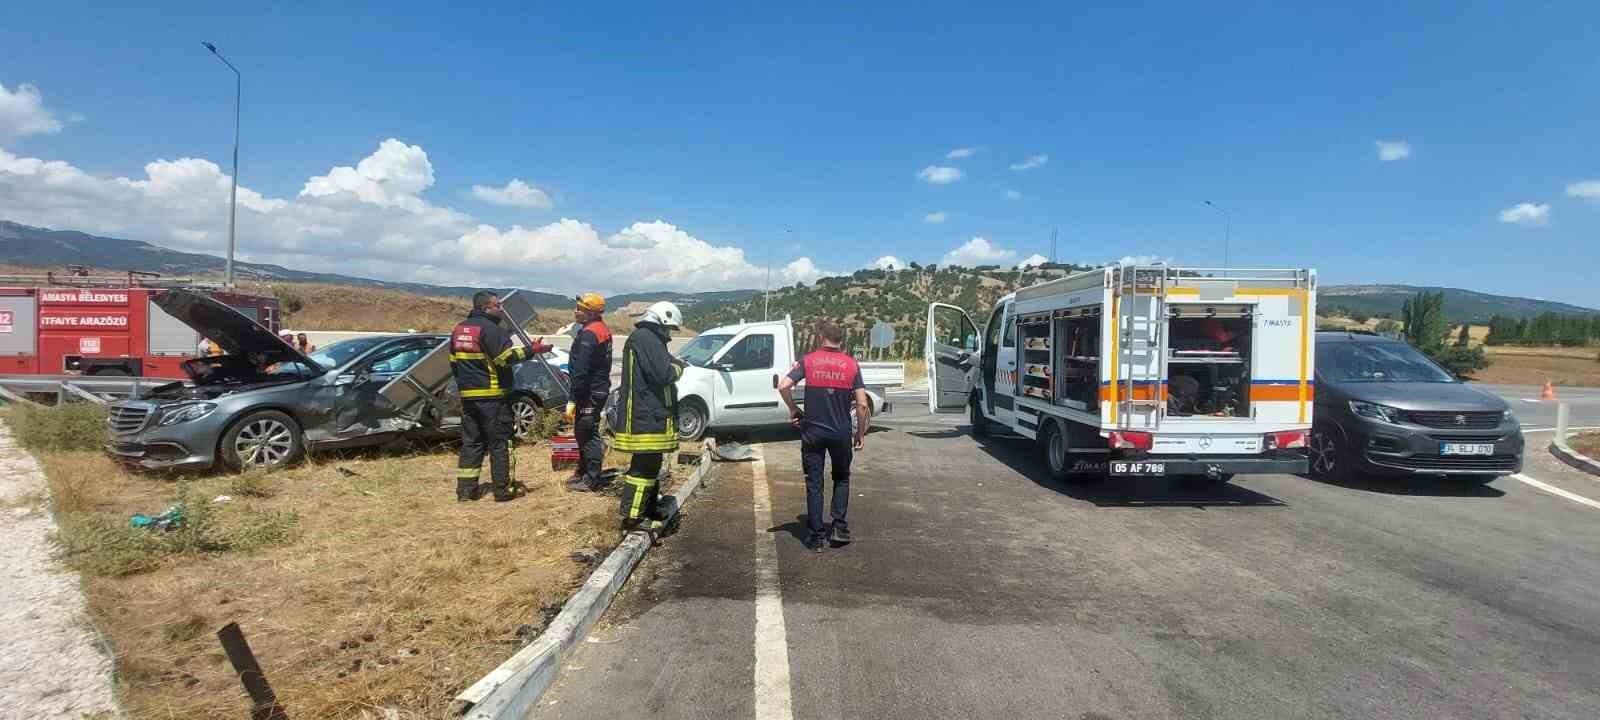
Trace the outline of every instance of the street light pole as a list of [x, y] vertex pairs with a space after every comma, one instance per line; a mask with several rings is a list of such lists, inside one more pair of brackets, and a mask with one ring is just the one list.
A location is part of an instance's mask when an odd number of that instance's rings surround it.
[[1223, 266], [1225, 270], [1229, 267], [1229, 250], [1231, 231], [1231, 216], [1227, 211], [1208, 200], [1204, 200], [1204, 204], [1213, 208], [1220, 212], [1224, 216], [1225, 222], [1225, 232], [1224, 259]]
[[228, 239], [228, 250], [225, 263], [225, 287], [230, 290], [234, 288], [234, 258], [236, 246], [236, 207], [238, 180], [238, 163], [240, 128], [240, 107], [242, 91], [242, 75], [218, 50], [215, 45], [208, 42], [202, 42], [205, 47], [236, 74], [235, 119], [235, 141], [233, 146]]

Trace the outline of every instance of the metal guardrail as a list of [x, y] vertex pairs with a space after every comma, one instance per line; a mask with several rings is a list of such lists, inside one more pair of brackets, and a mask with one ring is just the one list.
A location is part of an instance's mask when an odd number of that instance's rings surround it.
[[86, 376], [68, 375], [0, 375], [0, 389], [5, 391], [0, 397], [10, 401], [25, 400], [28, 394], [56, 395], [57, 404], [75, 398], [102, 404], [115, 399], [140, 397], [151, 389], [175, 381], [167, 378]]

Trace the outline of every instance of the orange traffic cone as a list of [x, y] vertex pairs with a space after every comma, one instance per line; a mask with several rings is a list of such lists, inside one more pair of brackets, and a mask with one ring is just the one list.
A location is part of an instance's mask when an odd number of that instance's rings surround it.
[[1541, 393], [1540, 399], [1546, 401], [1551, 401], [1556, 400], [1555, 390], [1551, 382], [1547, 381], [1543, 386]]

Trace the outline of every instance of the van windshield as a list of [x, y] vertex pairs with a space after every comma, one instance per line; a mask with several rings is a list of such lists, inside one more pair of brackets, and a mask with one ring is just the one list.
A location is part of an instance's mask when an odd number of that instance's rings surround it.
[[677, 356], [690, 365], [701, 367], [706, 367], [714, 355], [735, 336], [729, 334], [720, 334], [716, 335], [699, 335], [678, 351]]
[[1410, 345], [1399, 343], [1373, 343], [1338, 342], [1318, 345], [1316, 361], [1318, 374], [1325, 380], [1331, 382], [1407, 382], [1450, 383], [1456, 381], [1451, 375]]

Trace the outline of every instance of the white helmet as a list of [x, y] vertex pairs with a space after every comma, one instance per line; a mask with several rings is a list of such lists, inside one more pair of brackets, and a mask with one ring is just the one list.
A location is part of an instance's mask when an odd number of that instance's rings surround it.
[[662, 301], [651, 305], [639, 316], [637, 323], [652, 323], [671, 328], [680, 328], [682, 324], [682, 313], [674, 303]]

